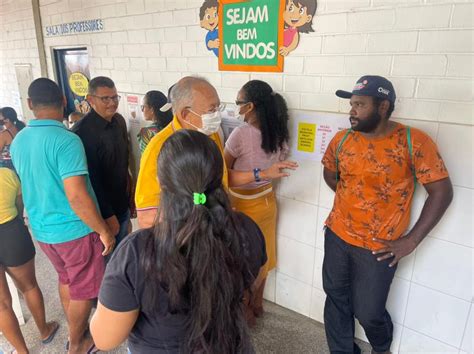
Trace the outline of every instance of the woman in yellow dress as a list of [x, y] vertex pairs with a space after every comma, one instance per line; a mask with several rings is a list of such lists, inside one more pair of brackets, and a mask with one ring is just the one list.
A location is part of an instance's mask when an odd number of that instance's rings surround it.
[[235, 114], [244, 120], [245, 124], [233, 130], [226, 143], [225, 150], [225, 158], [231, 181], [234, 171], [253, 171], [255, 179], [252, 183], [230, 188], [231, 201], [235, 209], [244, 213], [253, 219], [257, 223], [264, 235], [268, 260], [260, 275], [254, 288], [249, 307], [257, 318], [263, 314], [262, 300], [265, 283], [268, 272], [276, 267], [276, 233], [277, 207], [272, 182], [266, 179], [265, 171], [280, 161], [284, 161], [289, 150], [288, 145], [289, 134], [287, 125], [288, 121], [288, 109], [284, 98], [279, 94], [274, 92], [268, 83], [258, 80], [252, 80], [245, 84], [238, 93], [236, 104], [237, 108]]

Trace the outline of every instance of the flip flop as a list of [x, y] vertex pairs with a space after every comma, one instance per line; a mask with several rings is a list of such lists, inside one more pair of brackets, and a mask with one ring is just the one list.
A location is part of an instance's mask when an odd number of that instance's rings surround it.
[[[70, 344], [69, 339], [68, 339], [65, 346], [66, 351], [69, 351], [69, 348]], [[90, 335], [90, 333], [89, 328], [87, 328], [84, 333], [84, 336]]]
[[55, 322], [54, 322], [56, 325], [52, 332], [46, 339], [42, 340], [42, 344], [47, 344], [51, 342], [54, 338], [60, 326], [59, 323]]
[[99, 352], [99, 349], [94, 345], [96, 344], [92, 344], [92, 345], [86, 353], [87, 354], [91, 354]]

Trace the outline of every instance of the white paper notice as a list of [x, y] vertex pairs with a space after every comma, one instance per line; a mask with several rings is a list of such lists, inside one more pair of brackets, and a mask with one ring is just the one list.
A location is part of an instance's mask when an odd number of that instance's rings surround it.
[[306, 160], [321, 161], [322, 158], [331, 140], [338, 131], [345, 129], [350, 128], [349, 118], [347, 114], [328, 113], [320, 112], [309, 112], [297, 111], [292, 115], [291, 122], [291, 144], [292, 158], [298, 160]]

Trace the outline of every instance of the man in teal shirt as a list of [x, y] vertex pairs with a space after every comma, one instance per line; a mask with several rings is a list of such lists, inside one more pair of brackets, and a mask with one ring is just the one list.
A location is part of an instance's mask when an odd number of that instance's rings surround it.
[[12, 160], [22, 182], [22, 192], [33, 235], [57, 271], [59, 278], [59, 292], [69, 325], [69, 342], [68, 347], [70, 352], [87, 352], [95, 348], [92, 339], [86, 332], [93, 301], [97, 297], [105, 268], [103, 256], [111, 252], [115, 243], [114, 237], [98, 211], [97, 202], [88, 177], [87, 161], [82, 143], [76, 135], [66, 129], [62, 123], [65, 98], [57, 84], [47, 78], [41, 78], [32, 82], [28, 90], [28, 103], [36, 119], [29, 122], [28, 126], [17, 135], [11, 146]]

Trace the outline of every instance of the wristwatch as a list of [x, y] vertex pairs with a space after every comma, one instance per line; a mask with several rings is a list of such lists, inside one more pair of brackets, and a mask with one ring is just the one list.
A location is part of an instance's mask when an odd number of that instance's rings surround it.
[[254, 170], [253, 168], [254, 177], [256, 182], [260, 182], [261, 180], [260, 174], [261, 170], [260, 168], [255, 168]]

